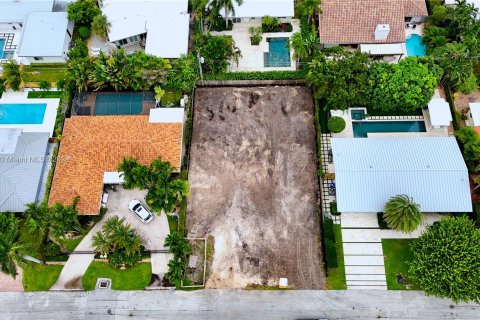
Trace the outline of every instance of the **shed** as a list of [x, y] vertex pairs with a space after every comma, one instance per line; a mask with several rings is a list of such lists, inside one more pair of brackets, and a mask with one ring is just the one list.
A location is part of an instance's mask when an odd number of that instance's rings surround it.
[[441, 98], [434, 98], [429, 102], [428, 107], [430, 117], [431, 125], [436, 128], [449, 126], [452, 120], [452, 116], [448, 102]]

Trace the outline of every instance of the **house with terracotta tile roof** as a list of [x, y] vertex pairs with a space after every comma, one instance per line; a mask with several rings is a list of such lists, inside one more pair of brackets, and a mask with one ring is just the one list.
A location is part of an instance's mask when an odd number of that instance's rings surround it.
[[50, 205], [58, 202], [65, 204], [70, 204], [75, 196], [81, 197], [77, 207], [79, 213], [85, 215], [95, 215], [99, 213], [104, 184], [119, 183], [124, 182], [117, 169], [124, 157], [134, 157], [142, 164], [147, 165], [160, 156], [163, 161], [168, 161], [179, 171], [181, 166], [183, 127], [183, 108], [160, 108], [151, 110], [150, 115], [118, 115], [96, 116], [74, 116], [65, 120], [65, 123], [49, 199]]
[[428, 14], [425, 0], [323, 0], [320, 5], [319, 24], [319, 34], [320, 42], [325, 48], [340, 45], [358, 48], [363, 52], [381, 56], [397, 56], [401, 57], [406, 54], [405, 41], [409, 30], [408, 25], [415, 25], [424, 21]]

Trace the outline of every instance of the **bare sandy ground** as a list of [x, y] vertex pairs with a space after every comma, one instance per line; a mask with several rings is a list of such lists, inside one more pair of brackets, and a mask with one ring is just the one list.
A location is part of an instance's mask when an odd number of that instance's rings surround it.
[[318, 190], [315, 159], [315, 135], [313, 123], [313, 103], [309, 90], [303, 87], [224, 88], [201, 88], [196, 91], [194, 121], [189, 179], [191, 192], [188, 202], [187, 228], [191, 237], [202, 237], [209, 235], [215, 236], [215, 250], [207, 287], [212, 288], [243, 288], [249, 284], [275, 285], [280, 277], [287, 277], [291, 286], [297, 289], [320, 289], [324, 287], [325, 277], [322, 266], [319, 223], [318, 218]]

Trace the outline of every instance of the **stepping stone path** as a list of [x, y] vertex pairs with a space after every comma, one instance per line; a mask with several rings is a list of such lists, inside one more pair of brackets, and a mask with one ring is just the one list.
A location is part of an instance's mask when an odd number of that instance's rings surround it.
[[342, 213], [341, 223], [345, 264], [346, 280], [348, 290], [387, 290], [384, 261], [380, 231], [377, 221], [376, 213]]

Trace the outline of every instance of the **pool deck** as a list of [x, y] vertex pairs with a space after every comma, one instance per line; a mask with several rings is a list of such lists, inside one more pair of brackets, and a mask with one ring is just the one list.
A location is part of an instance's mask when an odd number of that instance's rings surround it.
[[291, 19], [292, 27], [293, 28], [292, 32], [262, 33], [262, 39], [259, 45], [252, 45], [250, 41], [250, 36], [248, 30], [251, 26], [257, 27], [261, 27], [261, 19], [255, 19], [248, 22], [234, 23], [232, 30], [228, 31], [214, 32], [210, 33], [215, 36], [222, 35], [231, 35], [236, 45], [240, 50], [242, 55], [239, 59], [238, 65], [231, 61], [230, 70], [231, 72], [240, 71], [269, 71], [292, 70], [296, 70], [296, 62], [293, 58], [293, 50], [290, 50], [290, 57], [291, 63], [290, 67], [264, 67], [264, 53], [269, 51], [269, 45], [266, 39], [269, 38], [290, 38], [293, 33], [300, 31], [300, 23], [298, 19]]
[[[449, 137], [449, 131], [448, 127], [434, 128], [431, 125], [429, 114], [427, 110], [423, 110], [423, 115], [413, 116], [371, 116], [362, 121], [368, 122], [379, 121], [425, 121], [426, 132], [415, 132], [383, 133], [368, 133], [368, 138], [383, 137], [426, 137], [437, 136]], [[331, 110], [331, 115], [342, 117], [346, 123], [345, 129], [339, 133], [332, 133], [331, 136], [335, 138], [350, 138], [354, 137], [353, 126], [353, 122], [350, 116], [350, 109], [346, 110]], [[360, 108], [352, 108], [355, 109], [362, 109]]]
[[0, 104], [47, 104], [44, 117], [42, 124], [0, 124], [0, 129], [5, 128], [21, 128], [25, 132], [48, 132], [51, 138], [53, 135], [57, 111], [60, 103], [60, 98], [37, 98], [27, 99], [28, 93], [32, 89], [24, 89], [24, 91], [18, 92], [4, 92], [0, 100]]

